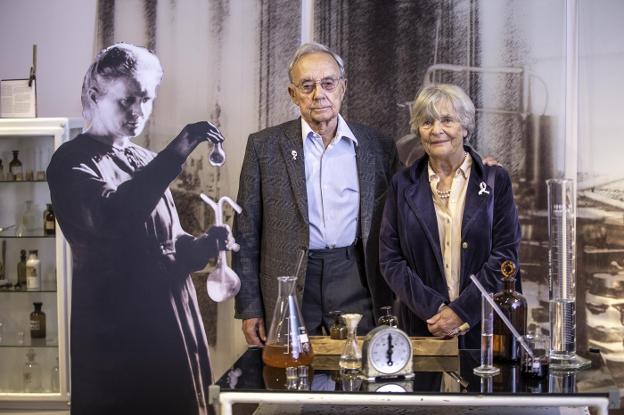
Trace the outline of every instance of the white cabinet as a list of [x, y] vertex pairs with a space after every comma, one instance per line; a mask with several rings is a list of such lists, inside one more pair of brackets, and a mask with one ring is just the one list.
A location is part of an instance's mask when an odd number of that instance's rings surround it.
[[[80, 121], [63, 118], [37, 118], [32, 119], [0, 119], [0, 156], [3, 166], [4, 180], [0, 181], [0, 227], [8, 228], [0, 233], [0, 256], [5, 268], [4, 281], [0, 280], [0, 337], [0, 409], [66, 409], [69, 398], [69, 323], [71, 272], [71, 258], [68, 246], [58, 226], [54, 235], [43, 235], [43, 213], [51, 199], [44, 173], [54, 149], [79, 131]], [[21, 250], [37, 250], [41, 263], [41, 289], [33, 290], [14, 286], [18, 282], [17, 271]], [[30, 314], [34, 309], [33, 302], [41, 302], [46, 316], [46, 337], [42, 339], [31, 339]], [[15, 150], [19, 151], [18, 157], [22, 164], [23, 172], [22, 181], [12, 181], [8, 170]], [[26, 229], [18, 230], [26, 202], [31, 200], [34, 211], [34, 222]], [[33, 350], [36, 364], [31, 375], [26, 368], [27, 355]], [[29, 386], [31, 380], [36, 387]], [[5, 253], [2, 259], [2, 245]]]

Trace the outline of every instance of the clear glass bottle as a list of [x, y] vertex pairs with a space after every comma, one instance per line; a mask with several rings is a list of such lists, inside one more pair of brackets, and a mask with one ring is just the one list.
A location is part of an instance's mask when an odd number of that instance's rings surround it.
[[378, 320], [377, 325], [387, 325], [398, 329], [398, 318], [392, 314], [392, 306], [385, 306], [380, 308], [381, 314]]
[[27, 283], [26, 288], [29, 290], [41, 290], [41, 266], [40, 261], [38, 257], [38, 250], [30, 250], [28, 258], [26, 262], [26, 277]]
[[56, 223], [55, 219], [55, 215], [51, 204], [47, 204], [46, 209], [43, 214], [43, 223], [44, 235], [55, 235]]
[[346, 326], [347, 326], [348, 334], [339, 362], [339, 368], [346, 370], [358, 370], [361, 368], [362, 360], [362, 355], [357, 339], [357, 327], [362, 317], [363, 314], [351, 313], [341, 315]]
[[50, 380], [51, 392], [59, 392], [60, 390], [59, 359], [57, 355], [56, 360], [56, 364], [51, 368], [50, 375]]
[[25, 289], [27, 285], [26, 262], [26, 250], [22, 249], [20, 252], [20, 260], [17, 264], [17, 283], [20, 289]]
[[31, 338], [36, 339], [42, 339], [46, 337], [46, 316], [42, 309], [42, 302], [34, 302], [34, 311], [30, 315], [30, 330]]
[[314, 355], [305, 326], [295, 293], [295, 286], [297, 278], [292, 276], [279, 276], [278, 281], [278, 296], [266, 344], [262, 353], [263, 362], [268, 366], [279, 368], [283, 368], [302, 365], [311, 365]]
[[13, 158], [9, 165], [9, 179], [16, 181], [23, 181], [23, 167], [22, 162], [18, 159], [19, 150], [12, 150]]
[[334, 320], [330, 328], [330, 339], [343, 340], [347, 338], [347, 328], [342, 319], [341, 315], [342, 311], [335, 310], [329, 313], [330, 318]]
[[[525, 297], [515, 290], [515, 282], [516, 266], [512, 261], [506, 260], [501, 265], [501, 270], [503, 285], [503, 290], [494, 295], [494, 301], [509, 320], [520, 335], [526, 335], [527, 317], [527, 301]], [[498, 315], [494, 313], [493, 344], [493, 356], [496, 361], [519, 361], [520, 357], [520, 345], [509, 329]]]
[[33, 204], [32, 200], [27, 200], [24, 204], [24, 209], [19, 221], [16, 231], [16, 236], [20, 237], [25, 236], [30, 236], [34, 235], [36, 229], [39, 222], [36, 218], [36, 213]]
[[23, 388], [24, 392], [29, 393], [34, 393], [41, 392], [42, 388], [41, 375], [41, 368], [38, 362], [36, 362], [36, 355], [33, 349], [29, 349], [26, 355], [27, 360], [23, 368]]

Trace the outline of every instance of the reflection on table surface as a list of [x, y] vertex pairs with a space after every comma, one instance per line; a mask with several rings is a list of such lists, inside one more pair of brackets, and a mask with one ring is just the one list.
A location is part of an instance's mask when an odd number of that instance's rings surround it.
[[367, 382], [352, 374], [341, 373], [338, 367], [339, 356], [316, 356], [312, 365], [307, 371], [307, 379], [293, 380], [291, 370], [290, 379], [286, 379], [286, 370], [265, 366], [262, 361], [262, 349], [250, 348], [241, 357], [217, 382], [222, 391], [282, 391], [287, 390], [321, 392], [396, 392], [425, 394], [429, 393], [492, 394], [549, 394], [601, 395], [610, 394], [613, 399], [619, 399], [616, 385], [599, 352], [588, 352], [583, 355], [592, 360], [592, 368], [576, 372], [551, 372], [543, 379], [531, 379], [520, 373], [520, 365], [494, 363], [502, 370], [498, 376], [483, 378], [473, 374], [473, 368], [479, 365], [479, 350], [460, 350], [459, 356], [430, 357], [414, 356], [414, 379], [408, 381], [399, 379], [374, 382]]

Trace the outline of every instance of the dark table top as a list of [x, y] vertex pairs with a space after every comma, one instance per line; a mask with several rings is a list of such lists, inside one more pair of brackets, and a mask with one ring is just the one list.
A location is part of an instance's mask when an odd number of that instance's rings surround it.
[[[339, 356], [316, 356], [311, 368], [308, 369], [308, 381], [302, 384], [305, 392], [342, 393], [400, 392], [418, 394], [445, 394], [542, 395], [609, 396], [610, 407], [619, 407], [619, 391], [599, 352], [580, 353], [585, 357], [590, 359], [592, 363], [591, 369], [565, 373], [550, 371], [548, 375], [541, 379], [530, 379], [521, 373], [519, 365], [504, 363], [494, 363], [502, 370], [499, 375], [489, 378], [483, 378], [473, 374], [473, 368], [479, 365], [479, 350], [460, 350], [459, 356], [414, 356], [414, 367], [415, 377], [411, 380], [392, 380], [370, 383], [353, 376], [342, 375], [338, 368]], [[283, 392], [288, 390], [285, 370], [265, 366], [262, 360], [262, 348], [249, 348], [238, 360], [217, 382], [222, 392], [230, 391], [243, 392], [276, 391]]]

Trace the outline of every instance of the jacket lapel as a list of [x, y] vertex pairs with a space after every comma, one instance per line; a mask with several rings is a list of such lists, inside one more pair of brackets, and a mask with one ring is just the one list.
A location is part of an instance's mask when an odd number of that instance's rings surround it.
[[282, 138], [279, 142], [287, 173], [289, 177], [293, 194], [301, 215], [307, 225], [309, 224], [307, 204], [307, 196], [305, 178], [305, 166], [301, 126], [300, 118], [287, 124]]
[[376, 156], [370, 144], [371, 137], [368, 134], [355, 126], [349, 124], [349, 128], [352, 130], [358, 141], [356, 148], [356, 160], [359, 184], [360, 202], [360, 231], [363, 242], [366, 243], [370, 232], [371, 223], [374, 206], [374, 199], [376, 163]]
[[478, 213], [483, 209], [486, 209], [487, 205], [486, 203], [490, 197], [494, 197], [493, 192], [489, 185], [486, 185], [485, 191], [481, 191], [482, 186], [481, 183], [485, 185], [486, 181], [484, 177], [484, 168], [481, 162], [472, 151], [471, 149], [467, 148], [471, 155], [473, 160], [473, 167], [470, 175], [469, 182], [467, 187], [466, 194], [464, 213], [462, 221], [462, 239], [464, 239], [474, 220], [478, 217]]
[[444, 276], [443, 262], [441, 251], [436, 213], [431, 194], [429, 182], [427, 176], [427, 160], [425, 157], [418, 165], [412, 167], [412, 177], [413, 183], [407, 187], [404, 193], [404, 198], [406, 202], [419, 222], [430, 245], [432, 246], [436, 261], [441, 275]]

